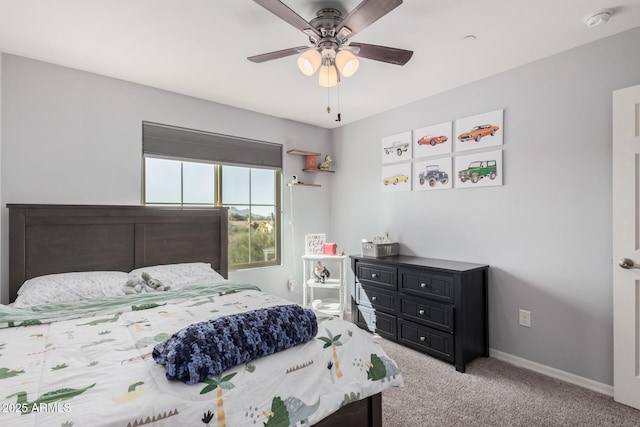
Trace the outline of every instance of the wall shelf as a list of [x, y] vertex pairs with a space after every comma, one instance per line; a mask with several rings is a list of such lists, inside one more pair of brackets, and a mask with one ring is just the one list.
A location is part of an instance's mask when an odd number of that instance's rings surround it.
[[332, 170], [314, 169], [303, 169], [304, 172], [319, 172], [330, 173], [334, 173], [336, 172]]
[[292, 149], [287, 151], [287, 154], [299, 155], [303, 156], [312, 155], [319, 156], [321, 153], [307, 151], [303, 150], [296, 149]]
[[288, 183], [287, 186], [292, 187], [320, 187], [322, 186], [318, 184], [314, 184], [296, 183]]
[[[307, 158], [306, 163], [307, 168], [302, 169], [303, 172], [315, 172], [332, 173], [336, 172], [332, 170], [326, 170], [314, 168], [309, 168], [317, 166], [317, 156], [321, 156], [321, 153], [308, 151], [299, 149], [292, 149], [287, 151], [287, 154], [296, 155], [302, 156]], [[287, 185], [290, 187], [322, 187], [318, 184], [310, 184], [288, 183]]]

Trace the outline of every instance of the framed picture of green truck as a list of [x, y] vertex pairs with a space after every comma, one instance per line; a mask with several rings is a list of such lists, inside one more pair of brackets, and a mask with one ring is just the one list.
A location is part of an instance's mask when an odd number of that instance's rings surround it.
[[500, 186], [503, 184], [502, 163], [502, 150], [497, 150], [493, 151], [487, 151], [479, 153], [461, 156], [457, 156], [455, 160], [455, 188], [472, 188], [492, 186]]

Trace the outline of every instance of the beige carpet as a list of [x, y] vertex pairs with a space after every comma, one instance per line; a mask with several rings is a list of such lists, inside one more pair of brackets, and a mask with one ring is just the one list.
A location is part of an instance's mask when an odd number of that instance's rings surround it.
[[405, 388], [390, 388], [383, 393], [383, 427], [438, 426], [640, 426], [640, 411], [615, 402], [610, 397], [490, 358], [479, 358], [468, 364], [464, 374], [457, 372], [454, 366], [384, 339], [379, 339], [381, 344], [390, 357], [399, 364], [405, 383]]

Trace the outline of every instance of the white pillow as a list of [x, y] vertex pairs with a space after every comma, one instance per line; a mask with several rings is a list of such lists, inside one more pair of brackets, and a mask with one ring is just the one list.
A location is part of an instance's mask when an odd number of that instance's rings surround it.
[[170, 286], [171, 290], [178, 289], [197, 284], [212, 284], [228, 281], [211, 267], [210, 263], [180, 263], [178, 264], [170, 264], [145, 267], [132, 270], [129, 274], [129, 278], [136, 280], [140, 279], [143, 272], [148, 273], [151, 277], [160, 281], [164, 286]]
[[123, 287], [128, 279], [128, 273], [117, 271], [92, 271], [88, 272], [74, 272], [46, 275], [33, 278], [25, 281], [18, 291], [18, 295], [14, 304], [17, 308], [57, 303], [72, 302], [101, 299], [115, 296], [124, 295]]

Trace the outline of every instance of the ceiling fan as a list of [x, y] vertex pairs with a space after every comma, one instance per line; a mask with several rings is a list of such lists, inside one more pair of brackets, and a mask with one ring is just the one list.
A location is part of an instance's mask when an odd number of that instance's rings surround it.
[[293, 55], [300, 54], [297, 61], [299, 69], [307, 76], [311, 76], [320, 68], [318, 81], [320, 86], [327, 87], [336, 86], [341, 76], [348, 77], [354, 74], [359, 66], [358, 57], [399, 65], [405, 65], [413, 55], [413, 51], [383, 46], [361, 43], [348, 43], [349, 39], [403, 3], [403, 0], [363, 0], [350, 12], [344, 18], [340, 11], [334, 8], [323, 8], [318, 11], [315, 18], [308, 22], [279, 0], [253, 0], [260, 5], [307, 35], [312, 46], [300, 46], [248, 57], [251, 62], [260, 63]]

